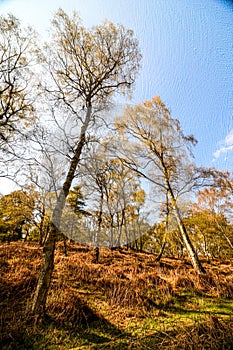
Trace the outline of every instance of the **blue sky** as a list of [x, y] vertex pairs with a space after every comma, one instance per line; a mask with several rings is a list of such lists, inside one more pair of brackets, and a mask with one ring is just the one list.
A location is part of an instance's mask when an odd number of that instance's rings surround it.
[[59, 6], [69, 13], [75, 9], [80, 15], [85, 25], [90, 26], [99, 23], [106, 18], [114, 22], [121, 23], [127, 27], [133, 29], [139, 41], [143, 57], [142, 68], [135, 89], [131, 103], [137, 103], [159, 94], [162, 99], [172, 111], [172, 116], [179, 119], [186, 133], [194, 134], [198, 141], [194, 154], [198, 165], [203, 166], [215, 166], [220, 169], [233, 170], [233, 39], [233, 1], [219, 0], [97, 0], [0, 0], [0, 14], [12, 13], [25, 23], [33, 25], [40, 32], [46, 36], [46, 31], [49, 27], [49, 21]]

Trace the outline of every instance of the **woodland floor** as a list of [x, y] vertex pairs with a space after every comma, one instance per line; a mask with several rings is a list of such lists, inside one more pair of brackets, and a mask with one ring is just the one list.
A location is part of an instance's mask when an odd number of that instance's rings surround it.
[[207, 273], [198, 277], [188, 261], [165, 257], [160, 262], [156, 262], [156, 256], [152, 254], [140, 253], [130, 250], [112, 251], [105, 249], [100, 250], [100, 260], [98, 264], [93, 263], [93, 251], [77, 244], [68, 244], [68, 257], [64, 256], [61, 243], [56, 250], [55, 269], [47, 303], [47, 314], [45, 320], [39, 324], [29, 317], [29, 310], [40, 267], [42, 250], [34, 243], [14, 242], [0, 244], [0, 348], [4, 350], [27, 349], [33, 350], [40, 349], [76, 349], [159, 349], [196, 350], [209, 349], [216, 350], [233, 349], [233, 260], [224, 260], [202, 261]]

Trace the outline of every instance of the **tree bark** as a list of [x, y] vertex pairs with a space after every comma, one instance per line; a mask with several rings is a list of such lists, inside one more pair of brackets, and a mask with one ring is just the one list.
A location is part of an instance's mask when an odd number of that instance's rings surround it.
[[223, 232], [222, 231], [223, 235], [227, 241], [232, 251], [233, 251], [233, 245], [230, 240], [228, 236]]
[[166, 243], [167, 243], [166, 240], [164, 240], [162, 246], [158, 255], [155, 260], [158, 262], [161, 260], [163, 253], [165, 249]]
[[215, 222], [222, 233], [224, 237], [228, 243], [228, 244], [232, 251], [233, 251], [233, 245], [231, 241], [227, 235], [225, 233], [222, 227], [215, 218]]
[[199, 259], [191, 241], [188, 234], [185, 226], [181, 218], [181, 217], [178, 206], [175, 204], [173, 206], [175, 213], [176, 220], [181, 234], [182, 238], [187, 250], [193, 266], [196, 271], [200, 274], [204, 273], [206, 272]]
[[103, 208], [103, 192], [101, 188], [100, 206], [100, 208], [98, 214], [98, 226], [97, 231], [95, 237], [94, 257], [94, 261], [96, 264], [99, 263], [99, 241], [101, 229], [102, 224]]
[[44, 315], [47, 296], [51, 280], [54, 267], [54, 255], [57, 231], [56, 227], [51, 223], [49, 234], [43, 248], [43, 255], [42, 266], [39, 278], [34, 296], [33, 300], [32, 309], [32, 314], [37, 315], [40, 317]]
[[169, 223], [169, 215], [170, 213], [169, 204], [168, 191], [166, 194], [166, 218], [165, 233], [163, 238], [163, 242], [159, 253], [156, 259], [157, 262], [158, 260], [158, 263], [161, 259], [166, 246], [167, 240], [168, 231]]
[[185, 226], [182, 220], [178, 205], [177, 204], [171, 187], [169, 182], [167, 178], [166, 177], [166, 182], [167, 190], [171, 200], [172, 207], [174, 210], [175, 216], [181, 236], [187, 250], [193, 266], [197, 273], [201, 274], [206, 272], [200, 261], [192, 243], [190, 239]]
[[44, 229], [45, 213], [45, 206], [43, 202], [42, 206], [41, 221], [39, 227], [39, 244], [42, 248], [43, 244], [43, 233]]
[[34, 296], [31, 310], [33, 315], [38, 315], [40, 318], [44, 315], [48, 291], [50, 286], [53, 271], [54, 267], [54, 254], [57, 237], [57, 231], [60, 226], [60, 221], [62, 216], [62, 212], [65, 205], [66, 197], [68, 196], [69, 192], [77, 167], [79, 163], [82, 150], [85, 143], [85, 138], [87, 129], [90, 122], [92, 110], [91, 105], [89, 102], [87, 109], [85, 120], [82, 126], [78, 143], [73, 157], [71, 161], [69, 170], [66, 177], [62, 190], [59, 194], [56, 206], [53, 212], [52, 219], [46, 241], [43, 250], [42, 265], [40, 274], [36, 289]]

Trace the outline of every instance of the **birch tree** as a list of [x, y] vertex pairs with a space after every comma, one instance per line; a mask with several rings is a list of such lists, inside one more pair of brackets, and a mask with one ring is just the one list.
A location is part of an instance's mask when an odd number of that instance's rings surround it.
[[65, 202], [70, 190], [83, 149], [88, 141], [88, 132], [95, 123], [97, 111], [102, 111], [116, 92], [125, 94], [129, 91], [136, 78], [141, 58], [137, 42], [131, 30], [127, 30], [121, 25], [115, 25], [107, 21], [88, 30], [83, 26], [79, 17], [75, 12], [71, 18], [61, 8], [55, 16], [52, 22], [53, 32], [52, 42], [48, 44], [47, 65], [53, 83], [51, 87], [46, 88], [49, 94], [49, 99], [54, 102], [54, 107], [63, 107], [62, 111], [69, 113], [77, 123], [79, 132], [73, 139], [72, 148], [69, 155], [69, 164], [64, 182], [52, 215], [52, 221], [44, 248], [41, 270], [32, 305], [32, 313], [43, 315], [45, 308], [46, 300], [54, 266], [54, 253], [57, 234]]
[[31, 122], [35, 116], [34, 111], [34, 98], [32, 94], [34, 80], [33, 79], [33, 71], [38, 61], [39, 53], [36, 44], [36, 36], [34, 32], [31, 28], [22, 28], [19, 21], [13, 15], [9, 15], [6, 17], [0, 15], [0, 144], [9, 140], [10, 137], [17, 131], [21, 131]]
[[35, 68], [40, 60], [40, 55], [37, 44], [37, 37], [34, 31], [30, 28], [24, 28], [18, 19], [12, 15], [2, 16], [1, 14], [0, 19], [0, 178], [8, 178], [15, 181], [20, 168], [18, 161], [20, 157], [22, 141], [18, 148], [17, 143], [27, 131], [29, 126], [35, 121], [36, 116], [34, 103], [39, 90], [34, 88], [38, 86], [38, 81], [35, 77]]
[[[194, 168], [188, 156], [190, 148], [196, 142], [193, 136], [185, 136], [178, 120], [171, 118], [170, 112], [158, 96], [149, 101], [147, 101], [134, 107], [127, 106], [122, 117], [116, 120], [116, 126], [123, 137], [128, 136], [129, 140], [126, 147], [131, 150], [126, 163], [154, 184], [156, 188], [169, 196], [170, 204], [173, 210], [182, 239], [192, 262], [193, 266], [198, 273], [203, 273], [205, 271], [198, 257], [184, 224], [177, 200], [180, 194], [190, 190], [194, 184]], [[137, 160], [139, 160], [141, 168], [136, 167]]]
[[193, 227], [195, 232], [198, 237], [199, 246], [202, 241], [201, 248], [203, 247], [205, 255], [207, 255], [214, 251], [218, 254], [227, 255], [228, 246], [232, 255], [233, 249], [233, 235], [232, 231], [233, 211], [233, 197], [232, 186], [233, 182], [230, 173], [224, 172], [216, 172], [217, 177], [212, 187], [202, 189], [197, 192], [197, 202], [191, 206], [187, 219], [187, 223]]

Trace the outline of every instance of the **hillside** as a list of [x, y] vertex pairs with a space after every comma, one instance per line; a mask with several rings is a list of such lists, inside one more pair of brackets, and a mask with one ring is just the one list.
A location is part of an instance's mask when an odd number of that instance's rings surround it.
[[46, 320], [38, 325], [29, 315], [28, 310], [40, 267], [42, 249], [32, 243], [15, 242], [0, 244], [0, 266], [1, 270], [0, 291], [0, 322], [1, 332], [0, 345], [1, 349], [192, 349], [233, 349], [232, 333], [233, 323], [233, 265], [231, 260], [222, 261], [218, 260], [203, 263], [208, 275], [197, 276], [188, 261], [164, 257], [161, 262], [156, 262], [154, 254], [139, 253], [131, 250], [112, 251], [105, 249], [100, 250], [100, 264], [93, 263], [93, 253], [89, 248], [68, 243], [68, 257], [64, 256], [61, 244], [57, 245], [54, 276], [48, 299]]

